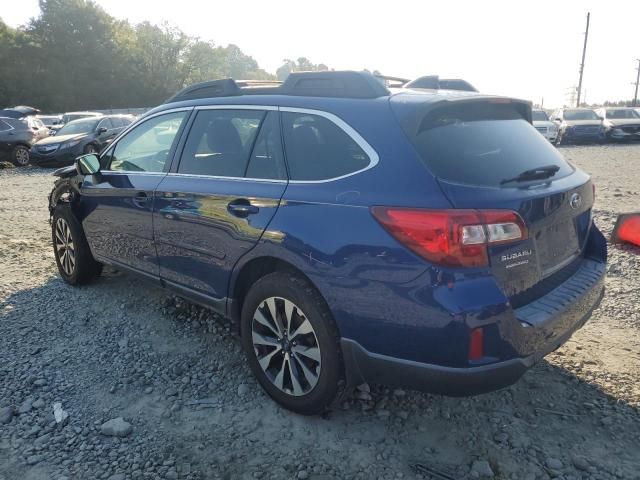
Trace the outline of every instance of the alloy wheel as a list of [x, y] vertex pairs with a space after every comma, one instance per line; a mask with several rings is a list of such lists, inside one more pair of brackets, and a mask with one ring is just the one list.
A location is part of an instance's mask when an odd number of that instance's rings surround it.
[[259, 305], [254, 314], [251, 328], [253, 348], [259, 365], [272, 384], [280, 390], [292, 396], [300, 396], [308, 394], [316, 385], [319, 379], [321, 368], [321, 353], [317, 337], [312, 325], [302, 310], [289, 300], [278, 297], [269, 297]]
[[64, 218], [58, 218], [56, 222], [55, 235], [55, 246], [60, 265], [64, 272], [68, 276], [72, 276], [75, 268], [76, 259], [75, 256], [75, 249], [69, 225]]
[[18, 165], [22, 166], [26, 166], [29, 162], [29, 152], [26, 148], [22, 147], [20, 147], [16, 149], [15, 154], [15, 160]]

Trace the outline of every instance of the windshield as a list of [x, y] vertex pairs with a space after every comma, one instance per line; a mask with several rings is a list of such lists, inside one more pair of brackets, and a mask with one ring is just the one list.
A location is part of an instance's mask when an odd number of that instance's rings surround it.
[[536, 110], [532, 111], [532, 120], [535, 121], [547, 121], [549, 120], [547, 114], [543, 111]]
[[78, 120], [67, 124], [62, 128], [58, 131], [57, 135], [59, 136], [73, 134], [80, 134], [92, 132], [95, 128], [99, 120], [93, 119], [87, 119], [85, 120]]
[[489, 105], [481, 103], [443, 108], [427, 113], [415, 133], [405, 130], [427, 167], [440, 179], [454, 183], [483, 186], [500, 187], [502, 179], [515, 177], [528, 170], [544, 167], [557, 166], [559, 171], [552, 178], [560, 178], [574, 171], [558, 151], [523, 118], [522, 114], [509, 105]]
[[598, 120], [599, 118], [596, 113], [592, 110], [565, 110], [563, 116], [565, 120]]
[[94, 118], [95, 116], [83, 114], [67, 114], [63, 115], [62, 120], [63, 123], [67, 123], [76, 120], [85, 118], [90, 117]]
[[607, 109], [606, 112], [607, 118], [612, 119], [639, 119], [640, 115], [635, 110], [631, 109]]

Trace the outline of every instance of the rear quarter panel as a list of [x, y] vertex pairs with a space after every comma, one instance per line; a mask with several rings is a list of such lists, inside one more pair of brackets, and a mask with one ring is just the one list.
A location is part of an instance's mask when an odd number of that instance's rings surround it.
[[466, 342], [451, 342], [452, 338], [467, 335], [466, 320], [486, 317], [485, 306], [495, 300], [496, 308], [504, 308], [505, 300], [487, 271], [458, 274], [435, 268], [403, 247], [382, 228], [371, 214], [369, 208], [376, 205], [434, 208], [452, 208], [435, 180], [419, 161], [415, 152], [392, 115], [387, 102], [376, 102], [372, 112], [371, 103], [342, 108], [341, 102], [335, 102], [329, 111], [342, 118], [361, 134], [379, 155], [379, 163], [371, 169], [336, 181], [289, 183], [277, 212], [257, 246], [237, 263], [231, 282], [246, 263], [258, 257], [275, 257], [292, 264], [309, 278], [327, 301], [343, 337], [354, 339], [370, 351], [407, 359], [460, 366], [466, 358]]

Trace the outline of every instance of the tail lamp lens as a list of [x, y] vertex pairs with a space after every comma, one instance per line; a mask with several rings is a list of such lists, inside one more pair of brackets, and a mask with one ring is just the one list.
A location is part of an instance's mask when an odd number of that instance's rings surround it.
[[438, 210], [411, 209], [387, 207], [372, 207], [372, 214], [392, 236], [420, 256], [434, 263], [447, 266], [466, 267], [480, 267], [489, 265], [487, 246], [518, 241], [527, 238], [527, 230], [523, 220], [516, 212], [499, 210], [464, 210], [460, 209]]

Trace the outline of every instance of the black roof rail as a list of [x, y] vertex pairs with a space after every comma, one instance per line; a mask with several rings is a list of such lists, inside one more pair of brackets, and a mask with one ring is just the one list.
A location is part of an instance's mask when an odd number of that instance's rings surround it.
[[241, 90], [233, 79], [228, 78], [226, 79], [222, 79], [203, 82], [189, 86], [181, 90], [164, 102], [167, 103], [171, 103], [175, 102], [202, 98], [215, 97], [220, 97], [241, 95]]
[[167, 100], [166, 103], [205, 98], [226, 97], [244, 95], [262, 95], [266, 94], [279, 95], [354, 98], [375, 98], [389, 95], [390, 91], [368, 72], [346, 71], [322, 71], [318, 72], [291, 72], [284, 82], [259, 80], [234, 80], [229, 78], [204, 82], [192, 85], [183, 89]]
[[355, 98], [375, 98], [390, 95], [389, 90], [376, 80], [372, 74], [362, 71], [320, 71], [318, 72], [292, 72], [286, 79], [282, 86], [283, 93], [289, 95]]

